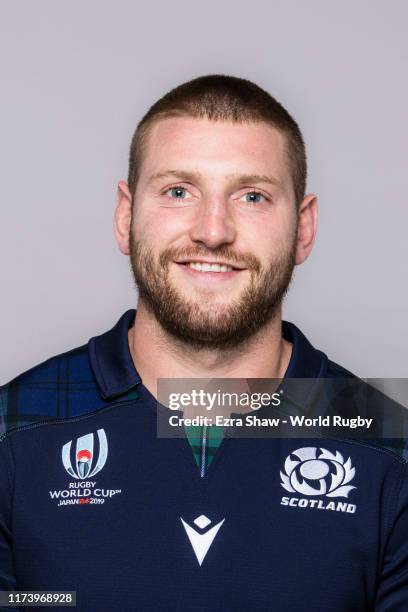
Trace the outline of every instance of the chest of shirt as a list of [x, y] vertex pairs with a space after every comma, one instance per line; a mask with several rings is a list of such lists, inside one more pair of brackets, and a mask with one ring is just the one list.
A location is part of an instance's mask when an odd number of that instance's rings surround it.
[[368, 464], [363, 450], [356, 446], [321, 440], [268, 440], [224, 439], [205, 476], [201, 477], [187, 439], [157, 439], [153, 417], [144, 418], [129, 408], [129, 412], [76, 423], [70, 427], [48, 426], [50, 435], [34, 436], [30, 445], [19, 445], [14, 449], [16, 460], [13, 523], [15, 566], [20, 588], [85, 587], [87, 572], [118, 586], [132, 584], [133, 594], [142, 600], [155, 590], [181, 582], [184, 590], [194, 598], [205, 588], [206, 597], [225, 597], [256, 598], [260, 610], [271, 598], [298, 597], [293, 584], [316, 601], [315, 610], [346, 610], [335, 602], [352, 602], [355, 610], [369, 595], [373, 596], [386, 525], [386, 473], [380, 460]]

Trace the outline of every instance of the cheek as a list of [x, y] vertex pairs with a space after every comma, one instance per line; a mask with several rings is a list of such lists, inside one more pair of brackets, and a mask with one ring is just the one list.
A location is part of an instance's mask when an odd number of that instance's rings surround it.
[[258, 219], [254, 222], [248, 223], [243, 227], [241, 227], [238, 236], [242, 236], [242, 243], [245, 243], [246, 249], [250, 251], [262, 260], [270, 258], [288, 245], [292, 238], [292, 229], [287, 227], [284, 223], [265, 219]]
[[134, 237], [138, 240], [142, 240], [149, 245], [158, 244], [168, 244], [188, 234], [189, 228], [191, 224], [191, 210], [177, 210], [165, 207], [150, 210], [147, 208], [140, 207], [134, 211], [133, 220], [133, 231]]
[[288, 250], [293, 244], [297, 231], [297, 219], [296, 214], [288, 214], [286, 210], [285, 212], [276, 217], [270, 225], [266, 224], [264, 228], [260, 228], [260, 230], [266, 238], [265, 242], [270, 244], [274, 250]]
[[154, 217], [148, 209], [143, 207], [138, 203], [136, 203], [132, 218], [132, 229], [134, 238], [138, 241], [143, 241], [149, 245], [158, 232], [160, 225], [160, 219], [155, 215]]

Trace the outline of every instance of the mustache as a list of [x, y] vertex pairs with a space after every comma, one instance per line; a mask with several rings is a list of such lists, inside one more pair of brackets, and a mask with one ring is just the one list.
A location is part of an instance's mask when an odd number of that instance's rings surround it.
[[259, 273], [261, 270], [261, 265], [258, 259], [253, 254], [245, 252], [237, 252], [233, 250], [227, 245], [219, 245], [221, 246], [210, 250], [198, 247], [188, 247], [180, 248], [170, 247], [166, 249], [159, 255], [159, 264], [164, 267], [176, 259], [183, 258], [192, 258], [201, 257], [205, 259], [206, 257], [210, 258], [217, 257], [227, 261], [232, 264], [242, 264], [249, 269]]

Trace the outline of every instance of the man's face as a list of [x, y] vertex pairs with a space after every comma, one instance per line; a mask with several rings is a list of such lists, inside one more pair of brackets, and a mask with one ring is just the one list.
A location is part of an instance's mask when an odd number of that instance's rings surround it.
[[289, 285], [296, 259], [297, 216], [294, 193], [289, 169], [284, 136], [266, 123], [242, 124], [181, 117], [157, 121], [150, 130], [134, 199], [130, 243], [130, 257], [135, 280], [139, 289], [139, 298], [154, 315], [163, 328], [174, 336], [198, 348], [224, 348], [236, 346], [260, 330], [274, 316]]

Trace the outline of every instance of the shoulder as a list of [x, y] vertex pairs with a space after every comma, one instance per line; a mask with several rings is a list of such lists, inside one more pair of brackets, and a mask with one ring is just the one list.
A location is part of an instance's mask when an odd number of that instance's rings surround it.
[[349, 441], [353, 443], [395, 456], [396, 461], [408, 462], [408, 415], [406, 407], [384, 393], [381, 389], [385, 380], [380, 378], [372, 379], [362, 379], [338, 363], [328, 360], [327, 375], [333, 392], [331, 408], [333, 413], [341, 413], [351, 418], [360, 416], [373, 419], [373, 433], [363, 439]]
[[88, 346], [85, 344], [50, 358], [20, 374], [0, 388], [0, 431], [5, 431], [12, 428], [56, 418], [64, 418], [96, 409], [102, 403], [95, 378], [90, 364]]

